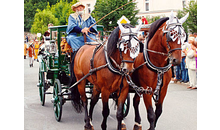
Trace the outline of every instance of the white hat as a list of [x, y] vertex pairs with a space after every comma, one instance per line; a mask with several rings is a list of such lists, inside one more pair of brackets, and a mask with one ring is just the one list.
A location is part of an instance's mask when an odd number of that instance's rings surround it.
[[84, 9], [86, 7], [80, 2], [78, 2], [73, 5], [71, 7], [72, 10], [75, 11], [75, 7], [76, 8], [81, 5], [81, 7], [82, 5]]

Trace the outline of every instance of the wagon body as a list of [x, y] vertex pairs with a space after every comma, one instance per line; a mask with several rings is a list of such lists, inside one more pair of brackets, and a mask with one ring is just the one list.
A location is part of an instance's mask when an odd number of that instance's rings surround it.
[[[62, 25], [60, 26], [55, 26], [49, 27], [50, 31], [50, 44], [49, 49], [45, 49], [45, 54], [41, 56], [38, 57], [40, 57], [39, 68], [39, 83], [38, 83], [40, 98], [42, 106], [44, 106], [45, 102], [45, 95], [48, 94], [53, 94], [53, 98], [51, 100], [53, 104], [54, 108], [55, 117], [57, 121], [61, 121], [62, 111], [62, 105], [68, 100], [72, 101], [71, 96], [67, 96], [72, 94], [71, 93], [68, 89], [69, 89], [71, 80], [70, 71], [70, 55], [62, 53], [61, 48], [61, 39], [62, 37], [66, 37], [66, 31], [67, 25]], [[98, 34], [99, 40], [103, 40], [103, 30], [104, 26], [100, 25], [97, 25]], [[128, 112], [130, 104], [130, 97], [129, 94], [125, 104], [124, 115], [125, 117], [128, 113]], [[86, 86], [86, 92], [91, 94], [92, 93], [93, 85], [89, 83]], [[53, 92], [47, 92], [47, 90], [51, 87], [49, 86], [53, 86]]]

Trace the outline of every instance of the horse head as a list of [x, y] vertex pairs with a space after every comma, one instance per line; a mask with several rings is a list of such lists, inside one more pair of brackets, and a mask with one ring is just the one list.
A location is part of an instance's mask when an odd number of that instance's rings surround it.
[[[140, 48], [140, 42], [137, 37], [138, 31], [140, 30], [141, 24], [139, 24], [137, 28], [134, 28], [132, 25], [128, 24], [123, 24], [119, 23], [119, 26], [112, 32], [110, 37], [108, 40], [108, 49], [113, 48], [115, 49], [114, 54], [113, 51], [112, 50], [110, 54], [107, 55], [114, 58], [118, 65], [118, 62], [120, 66], [120, 70], [126, 73], [132, 72], [132, 71], [134, 68], [134, 60], [138, 55], [141, 49]], [[111, 48], [109, 43], [113, 42], [113, 40], [111, 40], [115, 37], [113, 36], [116, 32], [117, 33], [116, 37], [117, 41], [115, 43], [117, 44], [113, 47], [111, 44]], [[112, 55], [116, 55], [114, 56]], [[117, 58], [116, 56], [117, 55]]]
[[134, 68], [134, 60], [138, 55], [141, 49], [140, 48], [140, 42], [137, 37], [138, 31], [140, 30], [141, 24], [139, 24], [137, 28], [135, 28], [129, 24], [124, 24], [124, 27], [123, 25], [119, 23], [120, 32], [120, 36], [119, 37], [120, 41], [118, 43], [117, 48], [119, 49], [120, 53], [122, 56], [122, 62], [123, 66], [122, 71], [126, 73], [129, 72], [131, 72]]
[[169, 58], [171, 59], [171, 63], [174, 65], [179, 65], [181, 62], [182, 57], [181, 54], [181, 44], [184, 43], [184, 42], [186, 38], [186, 34], [182, 25], [186, 20], [189, 15], [189, 13], [188, 13], [182, 18], [180, 20], [176, 17], [174, 17], [173, 12], [174, 11], [172, 11], [170, 16], [166, 23], [166, 24], [163, 28], [163, 36], [165, 35], [167, 36], [163, 37], [162, 42], [163, 46], [166, 47], [168, 54]]

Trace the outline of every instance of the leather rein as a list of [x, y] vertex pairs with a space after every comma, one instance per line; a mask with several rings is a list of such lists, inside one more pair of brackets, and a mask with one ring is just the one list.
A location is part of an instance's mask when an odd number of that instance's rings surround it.
[[[144, 65], [146, 64], [146, 66], [157, 73], [157, 83], [156, 88], [153, 93], [153, 96], [152, 96], [156, 104], [158, 103], [160, 95], [161, 88], [163, 85], [163, 77], [164, 73], [168, 71], [171, 67], [172, 65], [171, 61], [172, 59], [171, 55], [173, 51], [178, 50], [182, 50], [181, 48], [177, 48], [171, 49], [169, 43], [173, 40], [170, 37], [170, 32], [176, 27], [181, 26], [183, 26], [179, 23], [175, 23], [177, 24], [171, 24], [176, 26], [173, 28], [169, 30], [168, 30], [170, 25], [167, 25], [166, 30], [163, 29], [163, 37], [165, 33], [166, 35], [167, 40], [166, 41], [168, 49], [169, 49], [167, 53], [161, 52], [156, 51], [148, 49], [148, 44], [149, 42], [147, 37], [146, 42], [145, 46], [144, 44], [143, 53], [145, 62], [141, 64], [141, 65], [134, 69], [134, 71], [138, 69]], [[167, 56], [166, 61], [167, 59], [169, 60], [167, 65], [163, 67], [160, 67], [156, 66], [150, 61], [148, 51], [154, 53], [159, 54], [165, 56]], [[149, 89], [148, 85], [147, 88], [148, 89]], [[138, 95], [140, 95], [139, 93]]]

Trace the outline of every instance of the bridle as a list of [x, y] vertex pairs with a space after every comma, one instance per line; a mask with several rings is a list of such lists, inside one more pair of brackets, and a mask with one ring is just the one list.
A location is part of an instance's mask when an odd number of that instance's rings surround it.
[[[182, 24], [178, 22], [180, 21], [176, 18], [177, 19], [177, 23], [174, 23], [168, 24], [162, 28], [163, 33], [162, 40], [164, 37], [166, 33], [166, 43], [168, 50], [168, 52], [167, 53], [156, 51], [149, 49], [146, 48], [145, 50], [149, 52], [155, 53], [158, 54], [165, 56], [167, 56], [166, 60], [167, 59], [172, 59], [171, 55], [173, 51], [180, 50], [182, 50], [182, 48], [177, 48], [171, 49], [169, 42], [175, 41], [178, 37], [179, 39], [182, 32], [180, 28], [182, 28]], [[173, 29], [177, 28], [178, 26], [178, 32], [177, 34], [173, 34], [173, 35], [177, 35], [175, 39], [173, 40], [171, 37], [171, 32], [176, 30]], [[172, 26], [174, 26], [173, 28], [169, 28]]]
[[[180, 37], [181, 33], [182, 33], [180, 28], [182, 28], [182, 24], [179, 22], [178, 18], [176, 18], [177, 22], [178, 23], [175, 23], [167, 24], [166, 28], [162, 30], [163, 32], [163, 37], [166, 33], [166, 38], [167, 40], [166, 41], [168, 49], [169, 49], [168, 54], [169, 56], [173, 51], [178, 50], [182, 50], [182, 48], [177, 48], [171, 49], [169, 42], [174, 41], [178, 38], [181, 38]], [[178, 33], [176, 37], [177, 38], [172, 39], [171, 36], [171, 32], [174, 31], [175, 28], [178, 28]], [[172, 26], [175, 26], [173, 28], [169, 28]], [[174, 33], [173, 35], [175, 35]], [[181, 39], [177, 39], [179, 40]]]
[[[124, 67], [125, 63], [134, 63], [135, 58], [134, 60], [124, 60], [122, 54], [123, 50], [122, 52], [120, 48], [121, 44], [127, 45], [125, 47], [126, 49], [131, 51], [131, 39], [133, 38], [140, 43], [141, 41], [137, 38], [137, 34], [139, 33], [133, 33], [130, 27], [131, 26], [128, 26], [129, 30], [129, 32], [127, 33], [121, 33], [120, 37], [119, 38], [119, 42], [117, 44], [117, 48], [119, 49], [121, 62], [122, 62], [120, 66], [120, 69]], [[122, 38], [126, 36], [129, 36], [129, 38], [130, 39], [126, 40]], [[114, 64], [116, 64], [115, 61]], [[117, 64], [116, 66], [118, 66]]]
[[[164, 26], [162, 30], [163, 32], [162, 40], [164, 36], [166, 33], [166, 39], [167, 37], [166, 43], [169, 50], [168, 49], [168, 53], [160, 52], [148, 49], [147, 49], [149, 41], [148, 42], [148, 38], [146, 39], [146, 43], [144, 48], [143, 51], [144, 58], [145, 62], [136, 68], [135, 69], [135, 70], [146, 64], [146, 66], [157, 73], [157, 83], [155, 91], [153, 93], [153, 98], [156, 104], [159, 101], [160, 91], [163, 84], [163, 77], [164, 73], [168, 71], [171, 67], [172, 65], [171, 61], [172, 59], [171, 54], [176, 50], [182, 50], [181, 48], [177, 48], [171, 49], [169, 42], [174, 41], [178, 38], [180, 38], [177, 40], [180, 40], [181, 30], [182, 26], [181, 22], [180, 24], [177, 18], [177, 23], [167, 24], [167, 26]], [[153, 65], [149, 58], [148, 51], [159, 54], [164, 55], [168, 56], [167, 57], [166, 59], [169, 59], [169, 61], [167, 65], [163, 67], [160, 67]], [[171, 38], [171, 33], [177, 26], [178, 28], [178, 33], [176, 39], [175, 37]], [[172, 28], [170, 28], [170, 26], [175, 26]], [[144, 51], [145, 49], [146, 51], [146, 52]]]

